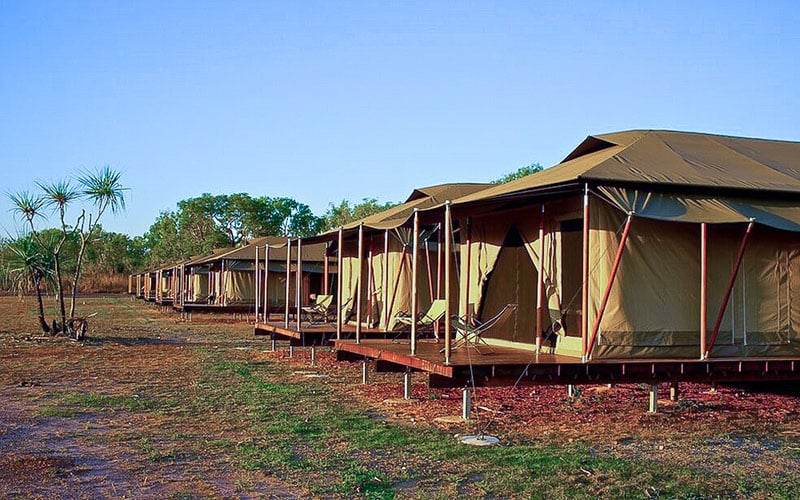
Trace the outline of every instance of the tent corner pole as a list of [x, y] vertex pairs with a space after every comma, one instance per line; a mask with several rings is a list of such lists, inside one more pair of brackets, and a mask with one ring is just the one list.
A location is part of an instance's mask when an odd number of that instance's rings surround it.
[[418, 269], [419, 235], [419, 213], [417, 208], [414, 209], [413, 228], [412, 255], [412, 278], [411, 289], [410, 312], [411, 319], [410, 346], [410, 353], [412, 356], [416, 355], [417, 319], [417, 304], [418, 282], [417, 273]]
[[450, 288], [451, 268], [451, 247], [452, 243], [451, 212], [451, 201], [447, 200], [445, 206], [444, 235], [444, 252], [445, 256], [444, 267], [444, 289], [445, 311], [444, 336], [444, 364], [448, 366], [451, 362], [451, 323], [450, 319], [452, 314], [451, 307], [451, 292]]
[[297, 266], [295, 275], [296, 279], [295, 302], [296, 300], [296, 327], [298, 332], [300, 332], [302, 322], [301, 318], [302, 306], [302, 284], [303, 280], [302, 259], [302, 242], [301, 238], [297, 238], [297, 257], [296, 262]]
[[543, 202], [541, 206], [539, 234], [539, 254], [538, 259], [539, 267], [537, 275], [537, 294], [536, 298], [537, 302], [536, 315], [536, 337], [535, 342], [537, 355], [541, 352], [543, 329], [544, 279], [544, 240], [545, 218], [545, 206]]
[[270, 249], [269, 244], [265, 244], [264, 262], [265, 266], [264, 281], [263, 286], [264, 290], [263, 299], [263, 320], [265, 324], [269, 322], [269, 259]]
[[337, 304], [336, 327], [336, 336], [337, 340], [341, 340], [343, 317], [342, 303], [343, 295], [342, 277], [343, 261], [342, 253], [343, 249], [343, 228], [341, 225], [338, 230], [337, 266]]
[[700, 292], [701, 297], [700, 312], [700, 360], [704, 359], [706, 351], [707, 337], [707, 306], [708, 292], [707, 287], [708, 283], [707, 248], [707, 222], [701, 223], [701, 274]]
[[589, 196], [589, 191], [588, 184], [585, 185], [583, 200], [583, 234], [582, 239], [583, 243], [582, 260], [582, 283], [581, 330], [582, 362], [587, 362], [589, 305], [589, 248], [590, 226], [589, 219], [590, 215]]
[[389, 270], [389, 231], [387, 228], [384, 232], [384, 247], [383, 262], [382, 291], [381, 322], [384, 332], [388, 329], [389, 314], [388, 307], [389, 296], [388, 287], [389, 280], [388, 276]]
[[260, 296], [260, 283], [259, 260], [259, 249], [258, 245], [255, 245], [254, 279], [255, 285], [255, 318], [256, 324], [258, 321], [259, 314]]
[[362, 329], [361, 327], [362, 313], [362, 301], [361, 297], [362, 293], [363, 255], [363, 223], [360, 223], [358, 230], [358, 273], [357, 277], [356, 310], [356, 343], [360, 345]]
[[291, 239], [287, 237], [286, 250], [286, 271], [285, 289], [284, 326], [287, 330], [289, 327], [290, 301], [291, 264]]

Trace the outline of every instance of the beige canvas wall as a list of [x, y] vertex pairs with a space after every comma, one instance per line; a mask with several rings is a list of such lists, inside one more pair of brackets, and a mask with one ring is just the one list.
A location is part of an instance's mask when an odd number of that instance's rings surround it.
[[[661, 357], [699, 357], [700, 303], [700, 224], [668, 222], [635, 217], [617, 277], [611, 289], [609, 304], [600, 324], [597, 347], [593, 353], [594, 358]], [[751, 238], [712, 356], [739, 356], [800, 354], [796, 329], [800, 316], [794, 291], [800, 290], [800, 274], [797, 270], [800, 238], [795, 234], [757, 225]], [[618, 229], [626, 217], [622, 212], [599, 201], [593, 205], [591, 221], [592, 249], [597, 251], [590, 258], [594, 269], [590, 276], [590, 326], [594, 323], [607, 282], [620, 236]], [[708, 234], [708, 329], [710, 338], [746, 224], [710, 224]]]

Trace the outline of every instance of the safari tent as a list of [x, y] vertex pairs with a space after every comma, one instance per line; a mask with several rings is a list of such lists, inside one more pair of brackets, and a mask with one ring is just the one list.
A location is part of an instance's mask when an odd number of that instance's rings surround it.
[[[458, 252], [458, 314], [480, 324], [508, 304], [519, 305], [512, 318], [481, 334], [487, 344], [514, 350], [518, 364], [538, 363], [551, 365], [604, 363], [633, 361], [783, 359], [800, 358], [800, 302], [794, 293], [800, 289], [800, 143], [664, 131], [631, 131], [587, 137], [558, 165], [527, 177], [470, 194], [419, 213], [425, 224], [449, 218]], [[362, 354], [377, 353], [342, 342], [337, 347]], [[453, 352], [446, 351], [428, 356], [442, 366]], [[395, 361], [419, 367], [419, 362], [397, 355]], [[740, 362], [738, 372], [749, 369]]]
[[[182, 307], [235, 310], [254, 310], [263, 293], [257, 290], [256, 285], [262, 283], [265, 275], [263, 255], [259, 258], [258, 250], [268, 245], [272, 248], [269, 260], [270, 275], [268, 279], [270, 308], [279, 308], [283, 306], [284, 292], [277, 293], [284, 288], [285, 264], [286, 251], [282, 249], [288, 239], [280, 237], [263, 237], [254, 239], [240, 247], [213, 250], [213, 254], [192, 259], [180, 266], [179, 272], [184, 276], [183, 281], [186, 292]], [[311, 246], [303, 251], [304, 262], [301, 275], [305, 285], [304, 289], [309, 295], [322, 292], [324, 248]], [[297, 269], [292, 267], [289, 271], [294, 278]]]
[[[443, 297], [442, 261], [447, 258], [441, 246], [441, 226], [436, 223], [415, 228], [403, 226], [420, 210], [437, 206], [450, 197], [459, 197], [485, 189], [489, 184], [462, 183], [438, 185], [414, 190], [404, 203], [318, 236], [301, 239], [300, 244], [304, 246], [326, 244], [329, 254], [337, 259], [337, 287], [328, 291], [335, 299], [337, 313], [331, 316], [329, 325], [312, 325], [307, 333], [317, 333], [321, 339], [335, 333], [338, 338], [354, 335], [358, 339], [363, 334], [378, 334], [387, 333], [394, 317], [428, 309], [434, 299]], [[296, 322], [290, 334], [302, 334], [302, 323]], [[411, 296], [417, 296], [417, 302], [412, 305]], [[416, 286], [418, 293], [411, 293]], [[416, 249], [414, 244], [415, 234], [417, 242]], [[284, 327], [289, 328], [286, 320]]]

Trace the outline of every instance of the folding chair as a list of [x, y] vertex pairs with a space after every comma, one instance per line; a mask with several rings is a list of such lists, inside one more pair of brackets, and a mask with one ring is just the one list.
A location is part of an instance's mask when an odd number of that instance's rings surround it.
[[436, 299], [431, 304], [428, 310], [424, 313], [418, 315], [416, 320], [409, 315], [398, 315], [392, 318], [388, 326], [387, 331], [394, 331], [399, 325], [403, 331], [410, 327], [416, 321], [417, 329], [422, 332], [432, 331], [435, 324], [444, 317], [446, 310], [446, 301], [443, 299]]
[[452, 324], [456, 331], [457, 337], [451, 348], [456, 349], [463, 347], [470, 348], [474, 348], [479, 354], [483, 354], [478, 346], [482, 343], [491, 353], [495, 350], [487, 343], [483, 337], [484, 334], [492, 329], [500, 326], [506, 322], [518, 309], [518, 304], [508, 304], [493, 317], [483, 322], [479, 322], [475, 319], [470, 323], [465, 322], [462, 318], [456, 318], [452, 319]]
[[305, 306], [301, 308], [307, 319], [311, 323], [321, 323], [326, 322], [330, 311], [329, 311], [334, 299], [333, 295], [324, 295], [320, 294], [316, 296], [315, 303], [310, 306]]

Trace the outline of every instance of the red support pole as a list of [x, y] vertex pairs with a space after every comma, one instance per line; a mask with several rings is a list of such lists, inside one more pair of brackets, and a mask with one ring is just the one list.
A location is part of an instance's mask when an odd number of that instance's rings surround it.
[[707, 222], [701, 223], [701, 299], [700, 322], [700, 359], [703, 359], [706, 352], [707, 330], [707, 279], [708, 275], [707, 262]]
[[587, 356], [590, 356], [596, 341], [601, 321], [603, 317], [610, 295], [621, 260], [629, 234], [632, 221], [632, 214], [629, 214], [626, 221], [612, 268], [608, 283], [596, 318], [593, 325], [592, 332], [587, 349]]
[[742, 240], [727, 288], [724, 298], [717, 316], [712, 335], [707, 345], [704, 355], [705, 358], [708, 358], [717, 338], [733, 289], [739, 271], [742, 263], [747, 243], [754, 225], [754, 220], [751, 219]]

